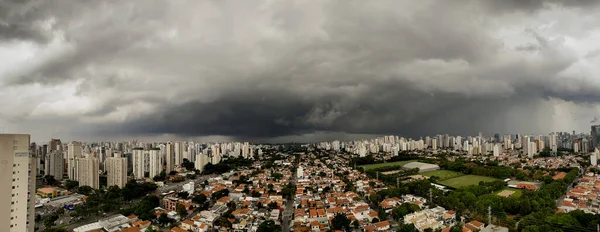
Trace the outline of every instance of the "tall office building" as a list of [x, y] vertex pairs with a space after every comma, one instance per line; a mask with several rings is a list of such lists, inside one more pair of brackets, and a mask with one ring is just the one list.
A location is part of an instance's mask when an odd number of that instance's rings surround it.
[[127, 182], [127, 158], [121, 157], [120, 152], [115, 152], [113, 156], [106, 159], [107, 181], [107, 186], [118, 186], [119, 188], [123, 188]]
[[45, 175], [49, 175], [53, 176], [56, 180], [60, 180], [59, 181], [63, 179], [64, 171], [64, 162], [63, 155], [61, 152], [57, 151], [53, 151], [50, 153], [46, 154], [44, 167]]
[[592, 145], [592, 149], [595, 148], [600, 147], [599, 145], [600, 141], [600, 125], [592, 125], [591, 128]]
[[149, 152], [149, 157], [148, 167], [149, 177], [152, 178], [159, 175], [163, 169], [162, 160], [160, 152], [160, 149], [151, 149]]
[[169, 141], [166, 146], [166, 172], [169, 173], [174, 170], [175, 164], [174, 165], [175, 160], [174, 153], [174, 143], [173, 143]]
[[62, 143], [60, 139], [55, 139], [53, 137], [49, 143], [49, 151], [62, 151]]
[[77, 179], [76, 175], [76, 171], [77, 159], [82, 158], [82, 146], [80, 142], [76, 142], [74, 141], [68, 144], [67, 155], [67, 173], [70, 180], [75, 180]]
[[197, 169], [201, 172], [203, 171], [204, 167], [209, 161], [209, 157], [205, 154], [200, 153], [196, 155], [195, 166], [196, 170]]
[[36, 159], [31, 154], [29, 150], [30, 142], [30, 135], [22, 134], [0, 134], [0, 187], [0, 220], [0, 231], [17, 232], [34, 232], [34, 211], [35, 201], [35, 181]]
[[183, 156], [184, 148], [183, 150], [184, 145], [183, 142], [178, 141], [176, 142], [175, 143], [174, 149], [175, 159], [175, 166], [178, 166], [182, 164], [183, 160]]
[[133, 166], [133, 174], [136, 180], [137, 179], [142, 179], [145, 177], [146, 167], [146, 163], [148, 162], [145, 162], [146, 156], [144, 151], [143, 148], [139, 147], [140, 148], [134, 148], [133, 151], [132, 158], [133, 158], [132, 162]]
[[86, 154], [84, 158], [77, 158], [77, 181], [79, 182], [79, 186], [89, 186], [92, 188], [97, 189], [100, 187], [99, 182], [99, 162], [98, 158], [91, 154]]

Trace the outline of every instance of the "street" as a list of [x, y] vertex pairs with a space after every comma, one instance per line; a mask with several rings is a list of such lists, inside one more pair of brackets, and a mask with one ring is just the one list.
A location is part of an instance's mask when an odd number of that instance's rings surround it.
[[[292, 200], [286, 200], [286, 204], [284, 210], [282, 218], [282, 232], [286, 232], [290, 231], [289, 225], [291, 220], [294, 218], [292, 218], [294, 211], [295, 191], [294, 192], [294, 196], [292, 196]], [[297, 182], [296, 171], [293, 171], [292, 175], [291, 176], [291, 181], [293, 181], [294, 186]]]

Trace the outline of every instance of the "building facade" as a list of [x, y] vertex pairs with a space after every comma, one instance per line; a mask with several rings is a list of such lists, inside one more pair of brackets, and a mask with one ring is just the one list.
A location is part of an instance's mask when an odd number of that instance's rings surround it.
[[107, 187], [114, 186], [118, 186], [119, 188], [123, 188], [127, 182], [127, 158], [121, 157], [119, 152], [116, 152], [113, 157], [109, 157], [106, 161], [107, 177]]
[[97, 190], [100, 186], [99, 183], [99, 162], [98, 158], [94, 157], [88, 153], [85, 158], [81, 158], [77, 159], [77, 181], [79, 182], [79, 186], [89, 186]]
[[30, 139], [30, 135], [22, 134], [0, 134], [0, 187], [0, 220], [0, 231], [17, 232], [34, 232], [34, 219], [35, 215], [34, 211], [35, 201], [35, 180], [36, 161], [29, 151]]

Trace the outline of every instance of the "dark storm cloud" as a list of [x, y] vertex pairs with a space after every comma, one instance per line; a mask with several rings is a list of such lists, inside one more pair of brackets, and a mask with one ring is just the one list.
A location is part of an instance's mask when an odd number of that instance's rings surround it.
[[504, 13], [523, 12], [528, 13], [533, 13], [544, 8], [552, 6], [570, 7], [579, 8], [596, 7], [600, 5], [600, 2], [595, 0], [499, 0], [484, 0], [483, 2], [485, 7], [489, 10], [493, 12]]
[[0, 41], [15, 40], [30, 40], [38, 42], [47, 42], [48, 36], [39, 25], [40, 21], [38, 21], [41, 17], [40, 13], [37, 8], [37, 5], [35, 1], [21, 0], [6, 0], [0, 2]]
[[[590, 83], [588, 76], [566, 80], [569, 68], [581, 60], [565, 46], [564, 41], [540, 32], [536, 27], [550, 22], [545, 18], [536, 24], [514, 29], [497, 21], [495, 12], [503, 14], [528, 12], [515, 17], [534, 18], [549, 6], [561, 9], [593, 7], [595, 1], [495, 1], [328, 1], [313, 3], [284, 1], [267, 4], [261, 1], [131, 1], [123, 2], [101, 1], [41, 1], [3, 9], [11, 14], [9, 27], [24, 33], [8, 33], [16, 39], [28, 40], [36, 37], [25, 33], [40, 22], [53, 20], [51, 40], [36, 40], [52, 49], [34, 64], [0, 80], [15, 89], [25, 86], [63, 87], [72, 91], [72, 100], [31, 110], [38, 120], [60, 114], [77, 121], [70, 132], [107, 137], [114, 135], [149, 135], [172, 134], [183, 136], [221, 135], [242, 138], [271, 138], [332, 132], [344, 134], [398, 134], [410, 136], [439, 133], [470, 134], [478, 132], [543, 131], [539, 125], [550, 124], [552, 111], [547, 103], [556, 99], [577, 104], [593, 104], [599, 102], [598, 86]], [[507, 45], [504, 36], [494, 34], [501, 30], [517, 31], [516, 45]], [[537, 117], [537, 123], [517, 119]], [[17, 24], [19, 17], [26, 19]]]

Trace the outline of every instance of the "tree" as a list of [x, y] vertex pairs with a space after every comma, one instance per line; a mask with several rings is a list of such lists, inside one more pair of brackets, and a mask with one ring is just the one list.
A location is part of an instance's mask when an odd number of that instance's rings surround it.
[[260, 224], [257, 230], [257, 232], [281, 232], [281, 226], [276, 225], [274, 221], [272, 220], [267, 220]]
[[360, 225], [358, 221], [359, 220], [355, 220], [352, 222], [352, 226], [357, 229], [358, 229]]
[[193, 163], [188, 160], [184, 158], [183, 160], [182, 167], [184, 167], [187, 169], [185, 170], [191, 171], [195, 169], [195, 167], [194, 163]]
[[274, 209], [278, 208], [278, 204], [277, 203], [273, 201], [274, 202], [270, 202], [267, 206], [268, 208], [272, 210], [273, 209]]
[[332, 220], [332, 226], [334, 230], [349, 230], [350, 221], [344, 214], [338, 213]]
[[70, 191], [71, 191], [79, 186], [79, 182], [74, 180], [68, 180], [65, 185], [65, 189], [66, 188]]
[[168, 215], [164, 213], [162, 213], [158, 218], [158, 223], [162, 226], [164, 227], [171, 223], [175, 222], [174, 221], [173, 219], [168, 218]]
[[56, 220], [58, 220], [59, 216], [55, 214], [53, 214], [46, 217], [45, 217], [43, 222], [45, 227], [49, 228], [53, 226], [54, 226]]
[[47, 185], [51, 185], [53, 186], [58, 185], [58, 181], [56, 180], [54, 176], [50, 175], [45, 175], [43, 179], [43, 183]]
[[199, 204], [203, 204], [205, 203], [207, 199], [206, 195], [202, 194], [198, 194], [200, 195], [195, 195], [193, 199], [192, 198], [192, 202]]
[[180, 192], [176, 195], [180, 198], [187, 199], [189, 195], [189, 193], [184, 191]]
[[67, 230], [63, 228], [58, 227], [54, 227], [52, 228], [48, 228], [44, 229], [44, 231], [42, 232], [67, 232]]
[[86, 195], [90, 195], [90, 192], [91, 194], [93, 190], [94, 189], [89, 186], [80, 186], [77, 191], [79, 194]]
[[379, 218], [375, 217], [374, 217], [371, 222], [372, 223], [376, 223], [380, 221]]
[[278, 180], [282, 178], [283, 176], [282, 174], [278, 173], [274, 173], [270, 176], [276, 180]]
[[185, 218], [187, 215], [187, 211], [185, 207], [186, 206], [184, 206], [180, 204], [178, 204], [176, 210], [178, 214], [179, 214], [181, 218]]

